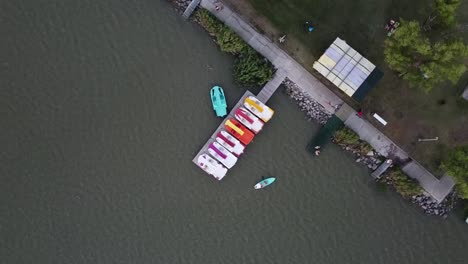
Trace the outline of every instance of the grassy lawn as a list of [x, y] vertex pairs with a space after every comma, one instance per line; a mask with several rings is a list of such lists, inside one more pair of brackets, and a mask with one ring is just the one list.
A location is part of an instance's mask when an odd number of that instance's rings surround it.
[[[345, 40], [354, 48], [376, 65], [385, 73], [384, 77], [360, 105], [352, 101], [332, 85], [324, 81], [330, 88], [351, 105], [362, 108], [367, 118], [417, 160], [437, 174], [439, 163], [448, 149], [454, 146], [468, 143], [468, 104], [459, 97], [463, 89], [468, 83], [467, 73], [457, 85], [446, 84], [436, 88], [429, 94], [412, 89], [385, 65], [383, 55], [383, 43], [386, 37], [384, 25], [390, 18], [414, 19], [422, 23], [430, 12], [430, 0], [317, 0], [227, 0], [231, 6], [260, 30], [274, 40], [285, 34], [288, 40], [281, 46], [315, 75], [319, 77], [312, 69], [312, 64], [337, 37]], [[468, 1], [465, 0], [459, 8], [459, 24], [468, 24]], [[384, 128], [370, 116], [370, 112], [377, 112], [390, 123]], [[313, 21], [316, 28], [312, 33], [307, 33], [304, 24], [306, 20]], [[418, 142], [418, 138], [431, 138], [439, 136], [438, 142]], [[468, 31], [463, 36], [468, 43]]]

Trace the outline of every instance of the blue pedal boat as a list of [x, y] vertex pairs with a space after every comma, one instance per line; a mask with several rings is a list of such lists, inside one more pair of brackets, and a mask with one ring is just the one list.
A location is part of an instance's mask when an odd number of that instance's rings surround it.
[[216, 112], [217, 117], [223, 117], [227, 115], [227, 104], [225, 98], [223, 89], [219, 86], [215, 86], [210, 90], [211, 99], [214, 111]]

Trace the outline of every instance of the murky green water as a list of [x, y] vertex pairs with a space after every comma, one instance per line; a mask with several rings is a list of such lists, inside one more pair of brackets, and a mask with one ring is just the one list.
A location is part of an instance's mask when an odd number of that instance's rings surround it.
[[[455, 214], [446, 220], [426, 216], [391, 192], [380, 192], [370, 178], [368, 171], [333, 145], [316, 160], [305, 151], [305, 146], [318, 126], [307, 121], [297, 107], [280, 91], [268, 102], [277, 114], [248, 148], [245, 154], [222, 182], [217, 182], [196, 167], [191, 160], [221, 121], [212, 113], [208, 91], [213, 84], [221, 84], [225, 89], [229, 105], [233, 105], [245, 90], [234, 85], [231, 75], [232, 58], [219, 52], [210, 38], [197, 26], [182, 20], [165, 0], [89, 0], [75, 1], [19, 0], [0, 3], [0, 27], [2, 34], [0, 61], [0, 244], [1, 263], [316, 263], [465, 263], [468, 258], [468, 227]], [[254, 191], [252, 187], [260, 177], [274, 174], [279, 181], [264, 191]]]

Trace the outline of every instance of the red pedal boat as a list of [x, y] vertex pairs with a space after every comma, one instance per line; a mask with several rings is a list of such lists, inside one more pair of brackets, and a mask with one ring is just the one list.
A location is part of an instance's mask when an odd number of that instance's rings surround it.
[[252, 141], [254, 137], [254, 133], [249, 130], [238, 121], [234, 119], [230, 118], [232, 119], [228, 119], [225, 123], [225, 129], [242, 143], [245, 145], [247, 145]]

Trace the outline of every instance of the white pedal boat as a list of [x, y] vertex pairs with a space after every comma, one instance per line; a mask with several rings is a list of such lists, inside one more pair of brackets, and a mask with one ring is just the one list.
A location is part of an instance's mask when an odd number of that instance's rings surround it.
[[197, 161], [197, 165], [206, 172], [210, 175], [212, 175], [215, 179], [220, 180], [226, 175], [227, 171], [227, 170], [223, 165], [207, 154], [203, 154], [198, 157]]
[[274, 113], [274, 111], [270, 108], [261, 102], [256, 98], [253, 96], [248, 96], [244, 101], [244, 105], [247, 109], [265, 122], [267, 122], [270, 120]]
[[229, 169], [233, 167], [237, 161], [237, 157], [236, 157], [230, 152], [225, 148], [218, 143], [216, 142], [212, 142], [214, 143], [211, 143], [208, 149], [209, 154], [219, 161], [220, 162], [226, 167]]
[[246, 109], [242, 107], [239, 107], [235, 112], [235, 118], [239, 121], [250, 130], [256, 134], [260, 132], [263, 127], [264, 123], [257, 117]]
[[233, 154], [238, 157], [242, 154], [245, 148], [245, 146], [238, 140], [231, 135], [226, 131], [222, 130], [222, 131], [218, 132], [216, 136], [216, 141], [228, 150]]

